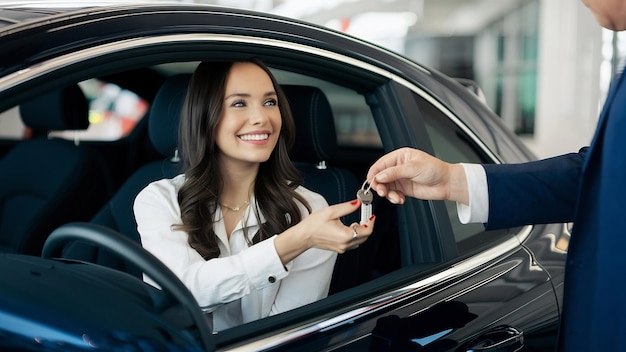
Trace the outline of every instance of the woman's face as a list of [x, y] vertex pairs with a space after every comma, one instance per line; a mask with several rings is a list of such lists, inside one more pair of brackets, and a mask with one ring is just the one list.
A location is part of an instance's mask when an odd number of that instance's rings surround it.
[[249, 163], [260, 163], [268, 160], [278, 140], [282, 124], [281, 114], [279, 109], [277, 95], [271, 80], [265, 71], [253, 63], [241, 62], [233, 64], [227, 78], [222, 113], [216, 129], [216, 144], [221, 153], [221, 161], [229, 161]]
[[616, 31], [626, 30], [626, 0], [581, 0], [591, 11], [600, 25], [608, 29]]

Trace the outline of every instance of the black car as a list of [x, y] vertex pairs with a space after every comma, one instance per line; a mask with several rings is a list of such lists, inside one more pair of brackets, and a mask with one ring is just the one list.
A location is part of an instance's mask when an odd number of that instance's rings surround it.
[[[377, 216], [374, 232], [366, 244], [338, 256], [328, 298], [303, 307], [213, 334], [193, 297], [177, 278], [141, 246], [131, 209], [134, 196], [150, 181], [178, 174], [180, 168], [176, 153], [177, 116], [188, 77], [200, 61], [258, 57], [268, 64], [287, 93], [296, 120], [297, 140], [291, 157], [305, 179], [305, 186], [324, 195], [330, 204], [353, 199], [372, 163], [384, 153], [405, 146], [419, 148], [449, 162], [504, 163], [529, 161], [535, 158], [478, 97], [458, 81], [377, 46], [313, 24], [257, 12], [204, 5], [131, 4], [77, 8], [3, 5], [0, 15], [0, 349], [22, 351], [302, 350], [307, 351], [550, 351], [555, 345], [560, 312], [564, 263], [569, 237], [567, 224], [529, 226], [486, 232], [481, 224], [461, 225], [453, 203], [410, 199], [400, 207], [376, 196], [373, 211]], [[161, 291], [143, 282], [142, 273], [161, 285]]]

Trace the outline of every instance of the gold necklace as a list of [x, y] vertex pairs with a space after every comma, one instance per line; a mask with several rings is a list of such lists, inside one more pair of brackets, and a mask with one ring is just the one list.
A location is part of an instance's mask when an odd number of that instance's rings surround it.
[[232, 206], [222, 203], [220, 203], [221, 206], [226, 208], [234, 212], [238, 212], [239, 211], [244, 207], [249, 204], [249, 200], [245, 200], [242, 205], [236, 206]]

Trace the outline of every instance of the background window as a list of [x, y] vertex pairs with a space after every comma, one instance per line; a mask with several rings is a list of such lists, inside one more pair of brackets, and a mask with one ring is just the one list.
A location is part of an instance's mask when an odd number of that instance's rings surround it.
[[[493, 163], [462, 130], [438, 109], [420, 97], [416, 96], [417, 102], [425, 121], [427, 132], [430, 138], [436, 157], [448, 162], [455, 163], [463, 162], [468, 163]], [[505, 234], [512, 231], [508, 230], [485, 231], [483, 224], [476, 223], [470, 224], [461, 224], [458, 218], [456, 203], [451, 201], [445, 201], [447, 211], [458, 250], [462, 256], [482, 249], [493, 242], [506, 238]]]
[[382, 143], [379, 136], [372, 113], [363, 96], [354, 90], [326, 81], [292, 72], [284, 71], [272, 68], [272, 72], [275, 76], [280, 84], [291, 84], [313, 86], [317, 87], [323, 91], [327, 98], [331, 107], [333, 114], [337, 136], [337, 141], [339, 146], [346, 147], [356, 146], [363, 147], [382, 147]]
[[509, 128], [519, 135], [534, 135], [535, 125], [538, 66], [539, 30], [539, 3], [531, 0], [482, 30], [476, 37], [476, 49], [474, 53], [474, 61], [476, 73], [476, 80], [484, 91], [488, 105], [492, 107], [495, 113], [501, 117]]
[[[121, 139], [129, 134], [137, 123], [146, 113], [149, 106], [147, 102], [131, 91], [123, 89], [116, 85], [96, 79], [91, 79], [78, 83], [89, 102], [89, 118], [90, 124], [88, 130], [78, 131], [54, 131], [50, 135], [72, 140], [109, 141]], [[0, 114], [0, 139], [19, 140], [28, 138], [30, 134], [29, 130], [22, 122], [19, 112], [19, 108], [15, 107]]]

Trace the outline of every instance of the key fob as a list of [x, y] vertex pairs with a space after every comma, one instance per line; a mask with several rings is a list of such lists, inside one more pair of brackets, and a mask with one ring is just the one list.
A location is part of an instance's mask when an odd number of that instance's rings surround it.
[[372, 209], [373, 193], [369, 189], [365, 190], [361, 188], [357, 193], [357, 197], [361, 202], [361, 211], [360, 224], [364, 224], [368, 221], [372, 214]]

